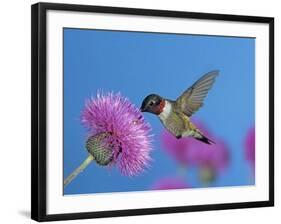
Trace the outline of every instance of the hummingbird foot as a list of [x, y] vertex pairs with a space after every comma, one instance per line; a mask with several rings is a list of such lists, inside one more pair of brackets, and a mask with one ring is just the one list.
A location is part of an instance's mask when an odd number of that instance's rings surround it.
[[178, 139], [182, 138], [182, 135], [176, 135], [177, 140]]

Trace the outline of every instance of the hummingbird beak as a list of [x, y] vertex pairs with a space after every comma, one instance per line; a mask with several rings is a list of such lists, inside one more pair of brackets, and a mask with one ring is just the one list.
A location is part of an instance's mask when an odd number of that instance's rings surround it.
[[146, 110], [144, 106], [142, 105], [140, 109], [141, 112], [146, 112]]

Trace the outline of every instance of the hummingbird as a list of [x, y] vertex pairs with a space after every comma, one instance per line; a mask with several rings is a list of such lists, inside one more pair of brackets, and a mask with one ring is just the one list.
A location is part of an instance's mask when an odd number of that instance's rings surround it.
[[219, 73], [219, 71], [215, 70], [205, 74], [195, 82], [192, 86], [187, 89], [175, 100], [170, 100], [160, 96], [157, 94], [151, 94], [145, 97], [142, 103], [141, 108], [141, 112], [148, 112], [157, 115], [160, 120], [166, 129], [173, 135], [178, 139], [185, 137], [192, 137], [207, 144], [215, 143], [208, 138], [191, 122], [190, 117], [203, 106], [203, 102], [208, 92], [212, 87], [215, 80]]

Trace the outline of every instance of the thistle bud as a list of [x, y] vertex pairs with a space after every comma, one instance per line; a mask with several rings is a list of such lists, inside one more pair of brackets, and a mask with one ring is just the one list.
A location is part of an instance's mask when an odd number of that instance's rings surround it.
[[110, 164], [113, 160], [113, 150], [111, 146], [108, 142], [108, 137], [109, 139], [110, 134], [105, 132], [106, 133], [102, 133], [89, 137], [86, 143], [86, 147], [88, 152], [93, 156], [97, 164], [101, 165], [102, 166], [106, 166]]

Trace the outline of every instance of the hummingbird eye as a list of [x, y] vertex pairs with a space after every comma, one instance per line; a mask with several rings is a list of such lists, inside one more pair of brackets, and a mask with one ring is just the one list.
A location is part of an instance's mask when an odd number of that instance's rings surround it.
[[154, 101], [150, 101], [149, 106], [153, 106], [154, 105]]

